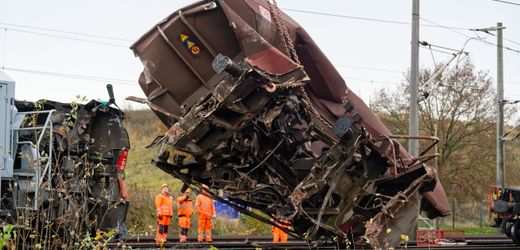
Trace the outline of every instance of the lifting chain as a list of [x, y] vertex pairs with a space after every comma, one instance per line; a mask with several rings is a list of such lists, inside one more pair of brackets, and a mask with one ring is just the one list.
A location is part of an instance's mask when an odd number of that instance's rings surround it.
[[301, 65], [299, 58], [295, 50], [294, 45], [291, 39], [288, 31], [286, 26], [282, 19], [280, 10], [277, 5], [276, 0], [267, 0], [269, 6], [269, 10], [279, 34], [286, 53], [289, 56], [298, 64]]
[[[286, 26], [282, 19], [280, 10], [277, 5], [276, 0], [266, 0], [269, 6], [269, 10], [279, 34], [281, 40], [286, 54], [292, 58], [298, 65], [302, 65], [297, 54], [293, 43], [291, 39], [288, 31]], [[327, 125], [332, 126], [330, 122], [323, 118], [323, 116], [315, 109], [310, 100], [304, 87], [305, 83], [298, 82], [297, 83], [285, 84], [276, 84], [280, 87], [286, 88], [293, 87], [298, 87], [304, 103], [309, 109], [313, 115], [319, 119], [323, 123]], [[280, 86], [279, 85], [284, 85]]]

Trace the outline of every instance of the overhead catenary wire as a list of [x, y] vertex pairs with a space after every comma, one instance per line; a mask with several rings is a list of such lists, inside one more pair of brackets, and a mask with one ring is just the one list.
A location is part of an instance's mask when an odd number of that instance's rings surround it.
[[520, 6], [520, 3], [513, 2], [501, 0], [490, 0], [492, 1], [506, 4]]
[[[433, 51], [432, 46], [446, 50], [453, 51], [457, 52], [447, 52], [439, 50], [438, 52], [446, 53], [451, 55], [452, 57], [448, 62], [440, 67], [421, 87], [422, 88], [421, 95], [422, 97], [420, 101], [424, 100], [430, 96], [430, 92], [438, 85], [440, 86], [443, 84], [441, 83], [442, 79], [436, 84], [429, 85], [440, 75], [456, 58], [457, 60], [456, 64], [458, 65], [460, 61], [461, 57], [468, 56], [470, 52], [466, 52], [465, 49], [467, 45], [470, 41], [476, 38], [468, 38], [464, 43], [461, 49], [457, 50], [450, 48], [442, 46], [436, 45], [431, 44], [425, 41], [418, 42], [421, 46], [426, 46], [432, 51]], [[449, 69], [448, 74], [450, 74], [456, 67]], [[432, 59], [433, 57], [433, 52], [432, 53]], [[435, 58], [434, 61], [435, 64]]]
[[502, 103], [507, 104], [515, 104], [520, 103], [520, 100], [503, 100]]
[[428, 46], [441, 49], [457, 52], [461, 51], [459, 50], [461, 49], [456, 49], [450, 48], [443, 46], [432, 44], [428, 42], [424, 41], [420, 41], [419, 44], [423, 46]]
[[387, 69], [377, 68], [358, 66], [348, 65], [338, 64], [334, 64], [335, 67], [346, 68], [358, 69], [362, 70], [375, 71], [383, 72], [401, 74], [405, 72], [403, 71], [393, 70]]
[[99, 41], [91, 40], [87, 39], [70, 37], [66, 36], [51, 34], [44, 33], [31, 31], [16, 29], [0, 26], [2, 28], [5, 30], [23, 33], [35, 35], [51, 37], [56, 38], [72, 40], [77, 41], [92, 43], [97, 44], [110, 46], [123, 48], [127, 48], [129, 47], [124, 45], [118, 44], [110, 43]]
[[[312, 11], [293, 9], [287, 8], [281, 8], [283, 10], [291, 12], [309, 14], [325, 16], [342, 18], [358, 20], [367, 21], [395, 24], [404, 25], [411, 25], [411, 23], [406, 21], [389, 20], [387, 19], [371, 18], [355, 16], [336, 14]], [[449, 30], [467, 38], [471, 38], [472, 37], [459, 31], [460, 30], [469, 31], [473, 30], [471, 28], [459, 27], [441, 25], [441, 24], [431, 21], [420, 16], [420, 19], [431, 24], [420, 24], [420, 26], [427, 27], [448, 29]], [[504, 49], [515, 52], [520, 54], [520, 50], [504, 46]], [[488, 45], [496, 46], [496, 44], [483, 40], [481, 42], [490, 44]], [[520, 44], [520, 43], [509, 39], [504, 39], [516, 44]]]
[[397, 82], [392, 82], [376, 80], [360, 78], [350, 77], [342, 77], [342, 78], [350, 80], [362, 81], [364, 82], [377, 83], [393, 85], [397, 85], [402, 84]]
[[102, 39], [115, 40], [128, 42], [132, 42], [134, 40], [129, 39], [110, 36], [96, 34], [88, 33], [76, 32], [57, 29], [51, 28], [47, 28], [29, 25], [16, 24], [10, 23], [0, 22], [0, 25], [5, 26], [9, 26], [23, 28], [39, 30], [43, 31], [47, 31], [66, 34], [72, 35], [76, 35], [88, 37], [98, 38]]
[[419, 47], [421, 48], [433, 51], [440, 53], [446, 54], [448, 55], [452, 55], [457, 54], [453, 52], [449, 52], [445, 51], [432, 48], [430, 46], [426, 45], [427, 46], [423, 46]]
[[[496, 36], [497, 35], [491, 32], [487, 29], [469, 29], [474, 32], [476, 31], [483, 32], [487, 34], [492, 36]], [[514, 40], [503, 38], [503, 40], [519, 45], [520, 45], [520, 42]]]
[[[0, 25], [39, 30], [43, 31], [54, 32], [72, 35], [77, 35], [87, 37], [105, 39], [123, 41], [128, 42], [132, 42], [133, 40], [127, 38], [123, 38], [111, 36], [88, 33], [70, 31], [29, 25], [16, 24], [12, 23], [0, 22]], [[281, 9], [292, 12], [310, 14], [334, 17], [353, 19], [357, 20], [378, 22], [395, 24], [406, 25], [411, 25], [411, 23], [406, 21], [401, 21], [384, 19], [364, 17], [345, 15], [313, 11], [301, 10], [286, 8]], [[465, 30], [469, 31], [474, 29], [462, 27], [447, 26], [436, 23], [421, 17], [421, 19], [431, 24], [420, 24], [423, 26], [437, 28], [451, 29], [452, 31], [459, 30]], [[504, 40], [508, 41], [515, 44], [520, 45], [520, 42], [515, 41], [510, 39], [504, 38]], [[505, 1], [495, 0], [491, 0], [494, 1], [508, 3], [518, 5], [520, 4]], [[468, 38], [470, 37], [462, 33], [458, 32], [458, 34]], [[74, 39], [74, 38], [58, 36], [67, 39]], [[86, 42], [92, 41], [81, 39]], [[29, 32], [28, 30], [23, 32]], [[115, 46], [121, 46], [120, 44]]]
[[[482, 38], [478, 36], [476, 37], [472, 37], [468, 35], [463, 33], [456, 30], [451, 27], [445, 26], [435, 22], [429, 20], [425, 18], [421, 17], [420, 19], [424, 21], [428, 22], [432, 24], [439, 25], [437, 26], [442, 27], [455, 33], [465, 37], [469, 39], [474, 38], [478, 41], [479, 41], [488, 45], [496, 47], [497, 45], [494, 43], [487, 41]], [[520, 54], [520, 50], [514, 49], [509, 47], [503, 46], [504, 49]], [[466, 29], [469, 31], [473, 31], [473, 29]]]
[[[40, 29], [46, 31], [57, 31], [69, 34], [77, 34], [87, 36], [106, 38], [103, 36], [85, 33], [71, 32], [37, 27], [24, 25], [20, 25], [5, 23], [0, 22], [0, 27], [4, 28], [4, 34], [8, 30], [25, 33], [45, 36], [58, 38], [63, 39], [67, 39], [98, 44], [126, 48], [128, 48], [128, 46], [92, 40], [56, 35], [52, 34], [48, 34], [30, 31], [9, 28], [7, 27], [2, 27], [2, 25], [6, 25], [24, 27], [30, 27], [36, 29]], [[386, 69], [366, 67], [361, 66], [343, 65], [333, 65], [337, 67], [358, 69], [383, 72], [403, 74], [403, 71], [392, 70]], [[124, 41], [131, 41], [131, 40], [119, 38], [111, 37], [105, 37], [107, 38]], [[4, 55], [5, 58], [5, 52]]]
[[[383, 19], [354, 16], [337, 14], [328, 13], [313, 11], [301, 10], [286, 8], [280, 8], [283, 10], [298, 13], [311, 14], [325, 16], [344, 18], [357, 20], [378, 22], [394, 24], [407, 25], [411, 25], [411, 23], [406, 21], [402, 21]], [[441, 28], [437, 25], [421, 24], [421, 26], [431, 27], [436, 28]], [[451, 27], [449, 28], [464, 30], [468, 30], [467, 28], [457, 27]]]
[[504, 37], [504, 40], [515, 44], [520, 45], [520, 42], [515, 41], [510, 39], [505, 39]]
[[25, 73], [42, 75], [53, 76], [62, 78], [75, 79], [92, 81], [99, 82], [105, 82], [103, 83], [109, 82], [115, 84], [130, 86], [138, 86], [137, 81], [115, 78], [98, 76], [88, 75], [77, 74], [57, 72], [46, 71], [30, 69], [19, 68], [7, 67], [1, 67], [0, 69], [5, 70], [18, 72]]
[[[129, 39], [120, 38], [107, 36], [92, 34], [54, 29], [25, 25], [0, 22], [0, 25], [6, 25], [15, 27], [28, 28], [45, 31], [56, 32], [73, 35], [79, 35], [83, 36], [124, 41], [132, 41]], [[392, 23], [394, 24], [409, 25], [410, 22], [399, 21], [382, 19], [361, 17], [354, 16], [340, 15], [310, 11], [283, 8], [288, 11], [304, 13], [337, 17], [379, 22]], [[89, 42], [105, 45], [128, 48], [126, 46], [85, 39], [49, 34], [9, 28], [5, 28], [5, 31], [10, 30], [38, 35], [43, 35], [51, 37]], [[422, 24], [422, 26], [442, 28], [449, 29], [465, 37], [471, 37], [456, 30], [469, 30], [468, 28], [447, 26], [442, 25], [423, 18], [422, 19], [433, 24], [430, 25], [426, 24]], [[346, 65], [335, 65], [336, 67], [351, 68], [393, 73], [404, 73], [399, 71], [356, 66]], [[389, 84], [400, 84], [393, 82], [388, 82], [366, 79], [354, 78], [349, 79], [362, 81]], [[496, 46], [493, 43], [482, 40], [487, 43]], [[448, 54], [450, 53], [433, 50], [435, 51]], [[519, 53], [520, 51], [516, 50], [512, 50]], [[516, 42], [511, 40], [511, 42], [518, 43]], [[345, 77], [344, 78], [348, 79], [350, 78]]]

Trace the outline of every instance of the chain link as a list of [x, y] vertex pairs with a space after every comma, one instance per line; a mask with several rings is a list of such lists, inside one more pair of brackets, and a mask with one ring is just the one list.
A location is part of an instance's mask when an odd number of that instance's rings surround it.
[[[293, 43], [291, 39], [287, 28], [281, 17], [281, 12], [277, 5], [276, 0], [267, 0], [269, 6], [269, 10], [280, 36], [286, 54], [290, 56], [298, 65], [302, 65], [297, 54]], [[306, 105], [314, 116], [318, 118], [321, 122], [327, 125], [332, 126], [330, 122], [323, 118], [323, 116], [315, 109], [310, 100], [304, 87], [305, 83], [299, 82], [287, 84], [286, 83], [278, 84], [277, 83], [277, 87], [285, 88], [294, 87], [299, 87], [299, 91]]]
[[290, 37], [288, 30], [283, 21], [281, 15], [281, 13], [277, 5], [277, 4], [276, 0], [267, 0], [267, 1], [269, 5], [269, 10], [274, 21], [276, 27], [278, 31], [283, 45], [285, 50], [285, 53], [291, 57], [296, 63], [301, 65], [301, 63], [297, 54], [295, 50], [294, 45]]

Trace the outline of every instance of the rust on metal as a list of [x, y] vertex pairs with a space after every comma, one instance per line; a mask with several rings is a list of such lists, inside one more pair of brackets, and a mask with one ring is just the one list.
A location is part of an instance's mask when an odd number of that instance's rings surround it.
[[[297, 236], [313, 241], [325, 236], [362, 245], [383, 246], [395, 246], [400, 234], [384, 234], [376, 228], [386, 225], [394, 226], [396, 232], [407, 233], [413, 226], [417, 215], [422, 207], [429, 217], [445, 216], [450, 213], [446, 195], [433, 169], [425, 163], [437, 155], [428, 152], [439, 139], [431, 137], [407, 137], [393, 135], [372, 110], [350, 89], [332, 64], [303, 28], [280, 10], [272, 0], [208, 0], [195, 3], [175, 12], [160, 23], [161, 30], [154, 28], [139, 39], [131, 48], [146, 66], [139, 82], [159, 118], [170, 128], [164, 137], [152, 145], [165, 146], [153, 164], [184, 182], [186, 186], [200, 187], [201, 183], [209, 186], [209, 192], [213, 197], [265, 222], [275, 225], [280, 215], [290, 220], [293, 230], [281, 229]], [[412, 157], [399, 141], [404, 139], [430, 140], [430, 144], [420, 156]], [[194, 57], [185, 47], [193, 44], [208, 52]], [[192, 44], [165, 39], [178, 37], [180, 33], [192, 39]], [[272, 221], [244, 208], [244, 206], [255, 208], [266, 216], [275, 215]], [[169, 149], [173, 148], [193, 155], [188, 161]]]

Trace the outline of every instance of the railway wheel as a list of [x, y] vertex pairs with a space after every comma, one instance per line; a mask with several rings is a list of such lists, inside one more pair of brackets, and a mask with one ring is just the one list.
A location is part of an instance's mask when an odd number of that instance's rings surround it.
[[510, 236], [515, 244], [519, 246], [520, 246], [520, 221], [516, 220], [518, 221], [514, 221], [512, 226], [509, 228], [511, 228], [510, 233], [511, 236]]

